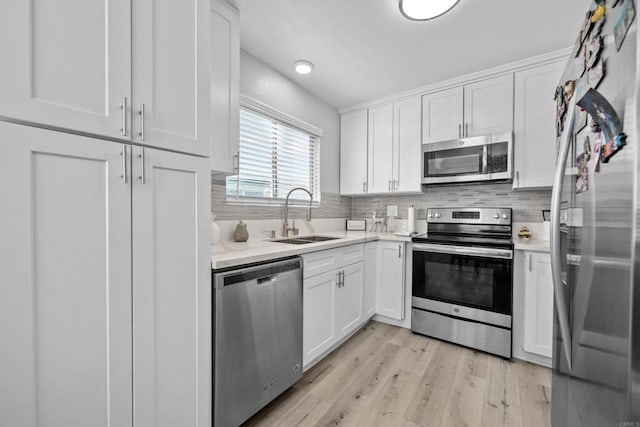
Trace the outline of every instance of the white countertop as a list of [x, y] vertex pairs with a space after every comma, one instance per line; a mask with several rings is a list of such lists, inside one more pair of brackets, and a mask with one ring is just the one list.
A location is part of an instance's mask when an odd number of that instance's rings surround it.
[[[315, 234], [324, 236], [337, 237], [337, 239], [300, 245], [276, 242], [268, 240], [250, 240], [246, 242], [221, 242], [211, 247], [211, 255], [212, 269], [220, 269], [291, 256], [365, 242], [379, 240], [385, 240], [411, 242], [411, 237], [398, 236], [391, 233], [356, 231], [340, 231], [338, 232], [321, 232]], [[305, 236], [294, 236], [301, 239]]]
[[533, 251], [542, 252], [550, 252], [550, 242], [545, 240], [531, 239], [524, 239], [514, 238], [514, 249], [517, 250]]

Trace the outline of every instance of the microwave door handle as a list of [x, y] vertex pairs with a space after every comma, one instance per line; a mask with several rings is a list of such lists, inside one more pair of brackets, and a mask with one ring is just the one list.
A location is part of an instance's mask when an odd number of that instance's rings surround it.
[[489, 145], [484, 145], [483, 147], [482, 160], [482, 174], [486, 175], [488, 172], [488, 155]]
[[571, 143], [570, 134], [574, 124], [576, 97], [573, 97], [573, 99], [568, 107], [568, 115], [565, 127], [566, 130], [561, 139], [559, 155], [557, 163], [551, 201], [550, 246], [552, 278], [556, 308], [561, 337], [563, 342], [563, 347], [569, 370], [572, 368], [572, 361], [571, 338], [569, 324], [569, 315], [563, 288], [562, 271], [562, 257], [560, 245], [560, 214], [562, 189], [564, 182], [566, 163]]

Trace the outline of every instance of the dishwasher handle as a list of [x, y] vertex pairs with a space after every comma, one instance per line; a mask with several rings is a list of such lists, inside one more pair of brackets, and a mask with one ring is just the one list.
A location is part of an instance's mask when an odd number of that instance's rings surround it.
[[272, 261], [247, 267], [220, 271], [212, 270], [212, 283], [215, 289], [221, 289], [228, 286], [253, 280], [257, 281], [258, 285], [277, 280], [278, 274], [301, 269], [301, 259], [298, 257], [294, 258], [277, 261]]
[[262, 277], [257, 279], [257, 284], [260, 285], [265, 283], [269, 283], [277, 281], [278, 277], [278, 273], [273, 275]]

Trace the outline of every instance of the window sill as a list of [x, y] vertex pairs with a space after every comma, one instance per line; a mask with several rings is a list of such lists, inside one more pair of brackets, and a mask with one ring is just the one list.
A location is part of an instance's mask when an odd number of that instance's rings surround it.
[[[236, 206], [249, 206], [272, 207], [279, 207], [283, 208], [285, 205], [285, 200], [276, 200], [264, 201], [253, 199], [243, 199], [227, 198], [225, 201], [227, 205]], [[289, 204], [289, 208], [309, 208], [309, 202], [302, 200], [296, 200], [294, 201], [290, 200]], [[317, 208], [321, 207], [321, 201], [315, 201], [311, 203], [311, 208]]]

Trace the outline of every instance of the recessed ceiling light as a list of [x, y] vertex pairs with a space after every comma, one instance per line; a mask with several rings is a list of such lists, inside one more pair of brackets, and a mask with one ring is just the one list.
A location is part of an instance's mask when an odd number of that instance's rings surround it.
[[300, 74], [308, 74], [314, 69], [314, 65], [310, 62], [305, 60], [299, 60], [294, 62], [295, 70]]
[[400, 12], [408, 19], [421, 21], [424, 20], [429, 20], [435, 18], [444, 14], [453, 8], [460, 0], [400, 0], [399, 4]]

